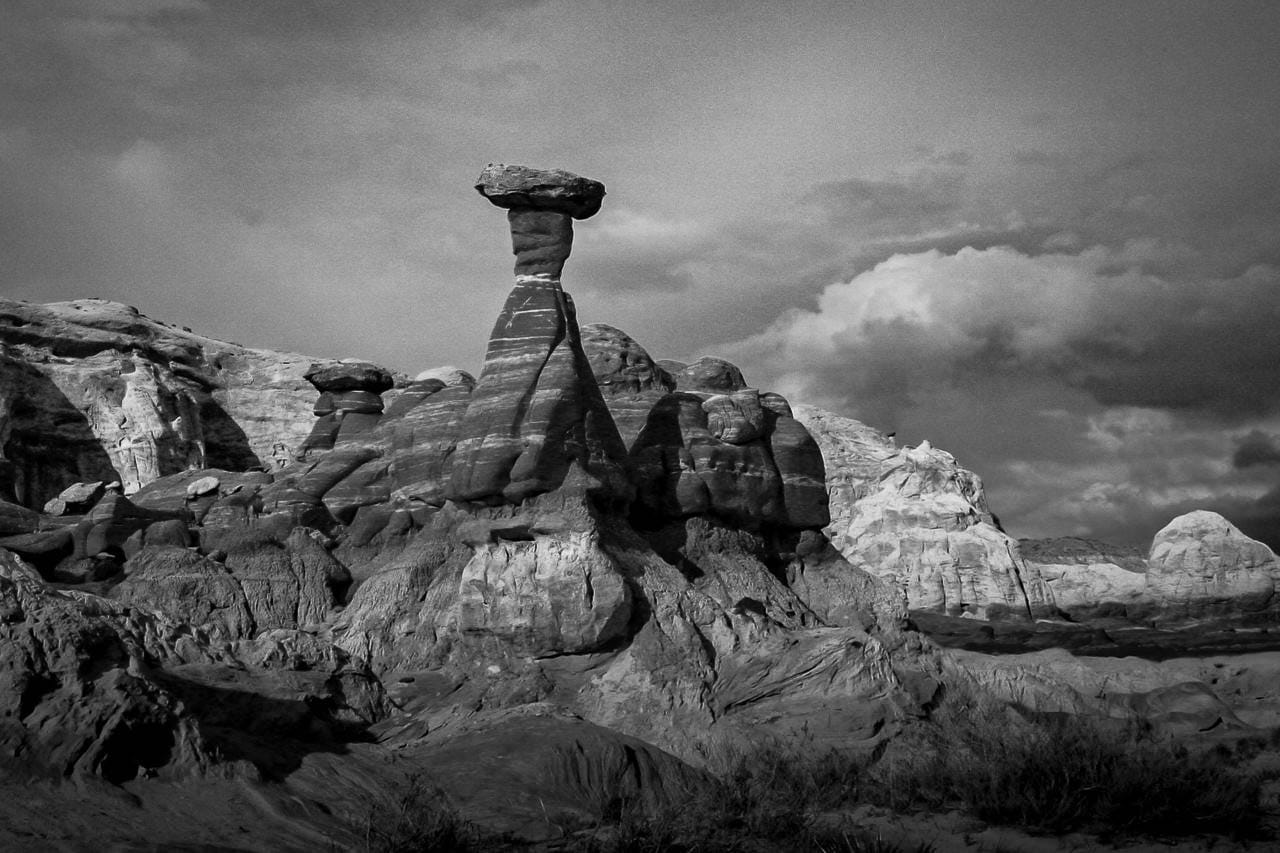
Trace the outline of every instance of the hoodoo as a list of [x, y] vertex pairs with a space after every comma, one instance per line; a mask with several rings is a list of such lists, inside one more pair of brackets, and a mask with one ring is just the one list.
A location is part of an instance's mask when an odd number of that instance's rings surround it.
[[448, 498], [460, 501], [513, 502], [558, 488], [574, 465], [592, 477], [591, 487], [622, 496], [629, 494], [624, 468], [625, 449], [603, 401], [582, 346], [573, 301], [562, 289], [559, 277], [572, 246], [572, 218], [585, 219], [599, 210], [605, 186], [565, 171], [489, 164], [475, 186], [491, 202], [508, 210], [517, 278], [490, 336], [483, 370], [464, 417], [447, 492]]

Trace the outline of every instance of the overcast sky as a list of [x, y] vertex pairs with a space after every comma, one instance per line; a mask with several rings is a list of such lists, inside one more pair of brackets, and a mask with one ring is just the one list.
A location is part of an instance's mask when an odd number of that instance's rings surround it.
[[512, 259], [504, 216], [471, 188], [488, 161], [568, 169], [606, 183], [602, 213], [579, 225], [564, 280], [584, 322], [606, 322], [626, 330], [659, 358], [730, 357], [754, 384], [861, 419], [913, 445], [926, 437], [984, 476], [993, 507], [1013, 536], [1086, 535], [1140, 545], [1177, 513], [1208, 507], [1280, 545], [1280, 3], [1266, 2], [608, 2], [92, 0], [3, 0], [0, 9], [0, 269], [5, 295], [42, 302], [94, 296], [133, 304], [150, 316], [246, 345], [374, 360], [408, 373], [447, 363], [478, 371], [487, 334], [510, 285]]

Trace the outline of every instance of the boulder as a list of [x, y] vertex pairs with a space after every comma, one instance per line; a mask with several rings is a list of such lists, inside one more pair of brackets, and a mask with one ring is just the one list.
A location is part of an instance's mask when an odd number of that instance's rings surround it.
[[186, 490], [186, 495], [189, 500], [216, 493], [220, 485], [219, 477], [207, 475], [194, 480], [187, 484]]
[[1154, 536], [1148, 558], [1144, 597], [1157, 612], [1168, 617], [1195, 617], [1264, 612], [1275, 604], [1275, 582], [1280, 573], [1280, 563], [1269, 547], [1248, 537], [1219, 514], [1207, 511], [1195, 511], [1176, 518]]
[[672, 370], [671, 374], [676, 384], [676, 390], [717, 394], [729, 393], [747, 388], [746, 382], [740, 370], [733, 364], [723, 359], [712, 357], [703, 357], [691, 364], [684, 365], [677, 370]]
[[34, 531], [38, 528], [40, 515], [34, 511], [7, 501], [0, 500], [0, 536], [9, 536], [29, 533]]
[[469, 390], [474, 388], [476, 380], [470, 373], [450, 365], [425, 370], [416, 375], [413, 381], [419, 383], [431, 380], [438, 380], [445, 386], [464, 386]]
[[476, 190], [496, 206], [514, 210], [529, 209], [561, 213], [576, 219], [589, 218], [599, 211], [605, 192], [603, 184], [563, 170], [541, 170], [519, 165], [489, 164], [482, 171], [476, 183]]
[[361, 391], [378, 395], [394, 387], [394, 379], [390, 371], [373, 363], [357, 361], [341, 361], [325, 363], [312, 363], [303, 377], [322, 393], [340, 393], [354, 391]]

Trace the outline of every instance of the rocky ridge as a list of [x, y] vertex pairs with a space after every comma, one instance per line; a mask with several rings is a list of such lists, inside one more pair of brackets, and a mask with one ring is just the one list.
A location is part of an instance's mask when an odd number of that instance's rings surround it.
[[152, 320], [129, 306], [92, 299], [41, 305], [0, 298], [0, 498], [39, 508], [74, 481], [120, 482], [127, 495], [158, 478], [192, 468], [242, 469], [257, 465], [274, 470], [289, 463], [312, 427], [297, 416], [316, 400], [304, 376], [314, 360], [297, 354], [252, 349], [211, 339]]

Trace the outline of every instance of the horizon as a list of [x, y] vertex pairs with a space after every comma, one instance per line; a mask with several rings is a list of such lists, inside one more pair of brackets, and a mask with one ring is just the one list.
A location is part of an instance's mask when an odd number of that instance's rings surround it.
[[252, 347], [370, 360], [408, 374], [449, 363], [478, 374], [489, 330], [512, 280], [506, 222], [472, 187], [487, 161], [566, 169], [606, 184], [602, 212], [578, 224], [564, 279], [583, 323], [607, 322], [629, 333], [657, 360], [716, 355], [732, 360], [756, 386], [857, 419], [915, 445], [926, 439], [983, 477], [991, 506], [1013, 537], [1080, 536], [1140, 546], [1173, 517], [1195, 508], [1217, 510], [1250, 535], [1280, 546], [1280, 72], [1272, 57], [1280, 7], [1254, 3], [810, 4], [803, 15], [759, 4], [462, 3], [263, 4], [183, 0], [7, 4], [1, 11], [5, 85], [0, 93], [0, 216], [6, 295], [40, 303], [94, 297], [131, 304], [152, 318]]

